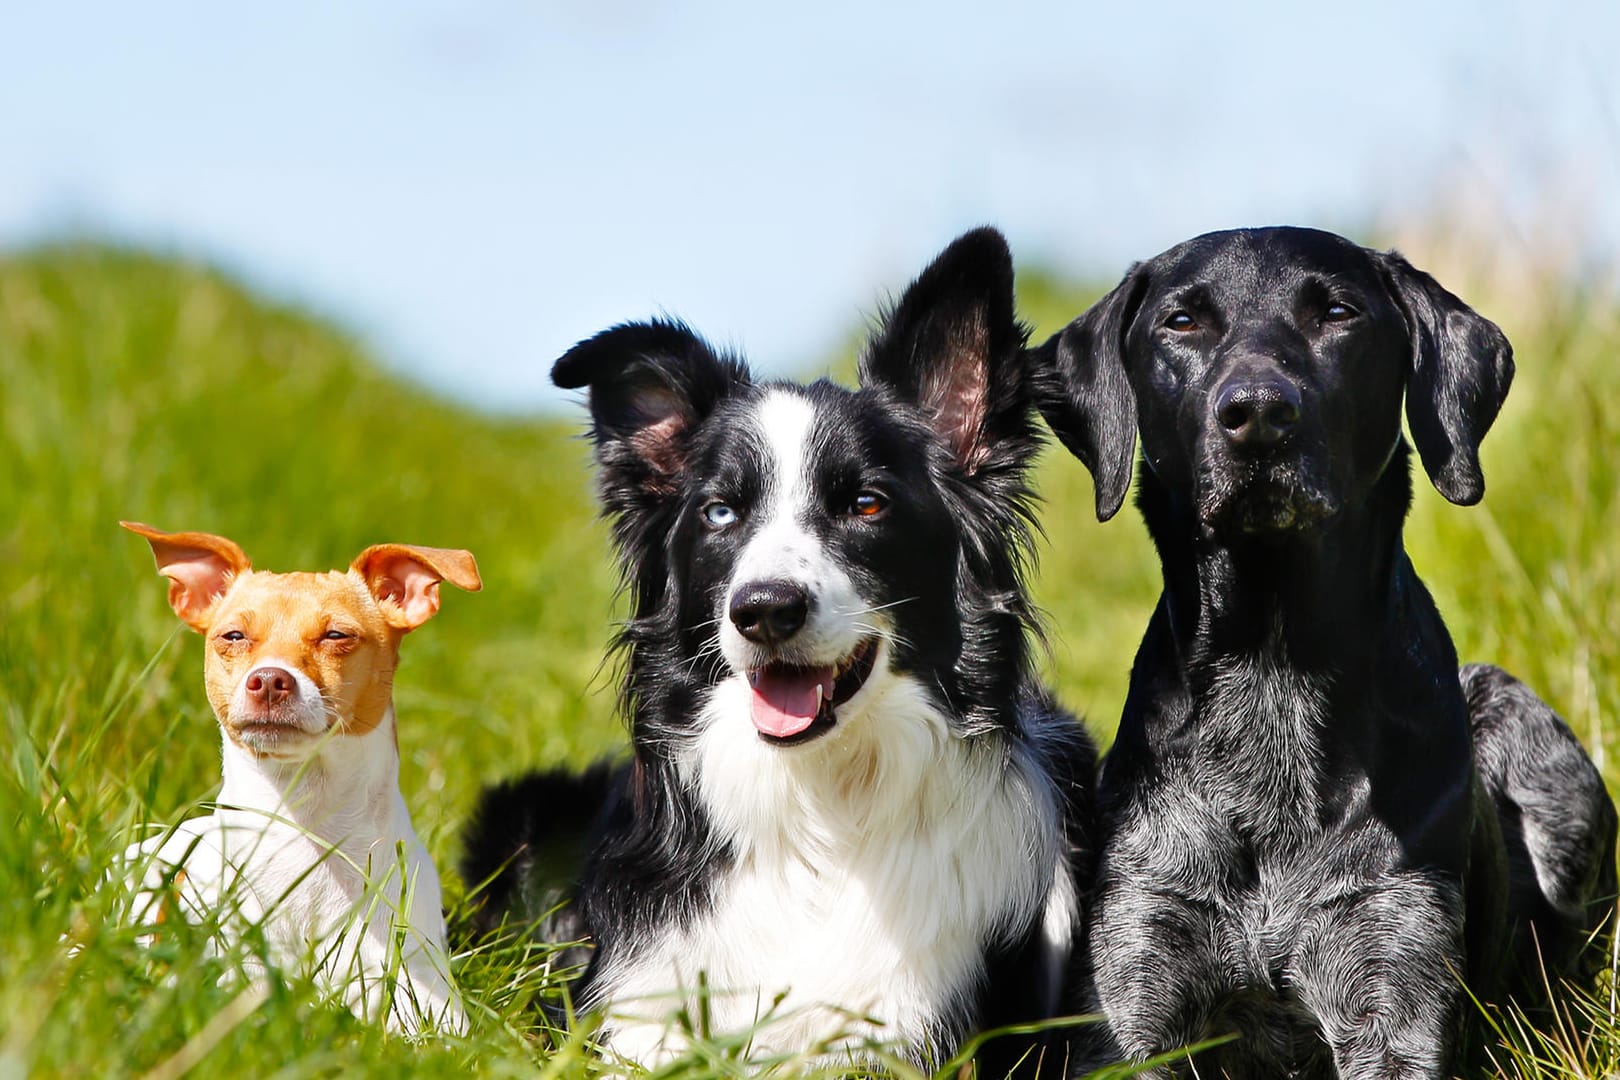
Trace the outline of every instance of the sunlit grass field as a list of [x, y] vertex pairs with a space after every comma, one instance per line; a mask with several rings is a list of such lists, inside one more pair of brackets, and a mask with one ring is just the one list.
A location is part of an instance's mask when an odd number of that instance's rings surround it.
[[[68, 245], [0, 258], [0, 1063], [0, 1080], [15, 1076], [191, 1075], [574, 1075], [594, 1068], [577, 1037], [547, 1029], [534, 1004], [557, 989], [541, 955], [467, 944], [456, 838], [480, 785], [531, 766], [584, 762], [624, 748], [605, 651], [617, 610], [606, 532], [596, 519], [579, 417], [493, 418], [435, 398], [384, 373], [355, 341], [322, 322], [259, 300], [216, 272], [127, 251]], [[456, 965], [474, 1021], [468, 1038], [415, 1045], [368, 1028], [297, 980], [255, 1002], [206, 958], [202, 936], [178, 930], [149, 951], [106, 917], [115, 892], [100, 883], [137, 824], [191, 815], [218, 789], [219, 736], [201, 688], [201, 639], [178, 627], [144, 542], [116, 527], [120, 518], [232, 536], [266, 570], [341, 568], [365, 546], [386, 540], [472, 549], [486, 586], [475, 596], [446, 588], [442, 614], [407, 640], [397, 688], [405, 800], [445, 879]], [[1620, 676], [1620, 302], [1550, 278], [1535, 290], [1495, 296], [1447, 282], [1504, 325], [1518, 350], [1520, 378], [1484, 453], [1488, 498], [1476, 509], [1450, 507], [1421, 478], [1407, 542], [1465, 657], [1502, 663], [1529, 681], [1569, 720], [1616, 782]], [[1049, 621], [1051, 682], [1105, 742], [1118, 713], [1130, 661], [1157, 591], [1157, 562], [1132, 510], [1098, 526], [1084, 470], [1059, 450], [1040, 466], [1046, 534], [1036, 592]], [[1020, 308], [1044, 340], [1098, 292], [1025, 273]], [[1605, 1076], [1620, 1063], [1620, 1038], [1613, 1021], [1589, 1049], [1589, 1071], [1535, 1062], [1536, 1038], [1513, 1056], [1510, 1076]], [[740, 1074], [735, 1044], [719, 1039], [669, 1075]]]

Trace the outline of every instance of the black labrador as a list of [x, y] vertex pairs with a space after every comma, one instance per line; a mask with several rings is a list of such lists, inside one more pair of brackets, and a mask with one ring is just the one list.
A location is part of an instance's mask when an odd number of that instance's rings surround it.
[[1138, 430], [1144, 451], [1138, 501], [1163, 563], [1164, 589], [1137, 655], [1117, 740], [1101, 768], [1099, 862], [1088, 926], [1096, 1003], [1109, 1022], [1093, 1054], [1139, 1060], [1230, 1031], [1239, 1038], [1193, 1059], [1199, 1077], [1442, 1077], [1463, 1066], [1468, 986], [1487, 998], [1533, 1001], [1542, 957], [1552, 978], [1582, 975], [1587, 941], [1613, 906], [1616, 814], [1599, 774], [1566, 725], [1530, 691], [1497, 668], [1459, 666], [1449, 634], [1402, 546], [1411, 488], [1401, 400], [1424, 468], [1446, 499], [1471, 505], [1484, 494], [1477, 448], [1500, 408], [1514, 371], [1510, 348], [1500, 330], [1405, 260], [1320, 231], [1276, 227], [1201, 235], [1137, 266], [1101, 301], [1036, 352], [1050, 381], [1043, 410], [1058, 436], [1093, 473], [1101, 520], [1122, 505]]

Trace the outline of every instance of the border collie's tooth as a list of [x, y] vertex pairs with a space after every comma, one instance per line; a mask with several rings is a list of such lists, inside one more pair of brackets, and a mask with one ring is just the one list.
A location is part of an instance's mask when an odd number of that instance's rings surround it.
[[751, 687], [757, 690], [760, 679], [760, 672], [756, 670], [748, 673], [748, 677]]

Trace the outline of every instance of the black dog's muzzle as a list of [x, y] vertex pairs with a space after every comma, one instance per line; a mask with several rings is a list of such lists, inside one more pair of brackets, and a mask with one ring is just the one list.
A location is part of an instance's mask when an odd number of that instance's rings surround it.
[[1275, 361], [1243, 359], [1220, 376], [1209, 396], [1199, 441], [1199, 516], [1215, 530], [1250, 535], [1295, 532], [1313, 527], [1332, 514], [1334, 508], [1321, 475], [1323, 466], [1312, 440], [1300, 436], [1310, 431], [1309, 405], [1299, 384]]

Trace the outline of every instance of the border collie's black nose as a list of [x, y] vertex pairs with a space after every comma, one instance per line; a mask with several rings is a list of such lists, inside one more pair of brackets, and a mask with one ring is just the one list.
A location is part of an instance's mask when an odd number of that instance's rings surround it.
[[746, 584], [739, 588], [730, 601], [729, 617], [739, 632], [747, 639], [758, 644], [774, 646], [789, 640], [804, 624], [808, 615], [809, 596], [801, 586], [788, 581], [767, 581]]
[[1299, 391], [1292, 381], [1279, 375], [1242, 375], [1228, 379], [1216, 393], [1215, 418], [1231, 446], [1252, 449], [1270, 449], [1286, 441], [1301, 416], [1301, 399]]

